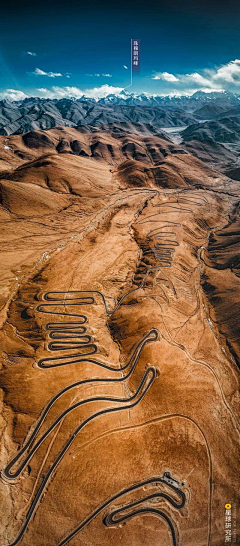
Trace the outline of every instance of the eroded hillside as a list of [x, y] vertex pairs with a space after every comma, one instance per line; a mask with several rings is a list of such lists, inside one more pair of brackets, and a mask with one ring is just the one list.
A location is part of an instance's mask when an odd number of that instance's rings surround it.
[[102, 127], [58, 128], [8, 137], [1, 137], [1, 217], [3, 258], [1, 266], [2, 419], [1, 492], [3, 510], [1, 544], [32, 546], [94, 545], [115, 546], [124, 541], [126, 546], [221, 546], [224, 540], [224, 507], [226, 502], [236, 503], [238, 486], [237, 475], [239, 436], [238, 429], [239, 297], [239, 251], [238, 206], [239, 184], [216, 172], [150, 127], [129, 123], [118, 123]]

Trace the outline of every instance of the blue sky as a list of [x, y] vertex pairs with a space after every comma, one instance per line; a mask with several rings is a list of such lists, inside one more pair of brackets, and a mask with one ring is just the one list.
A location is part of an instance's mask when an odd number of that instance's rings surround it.
[[220, 90], [225, 89], [240, 93], [240, 36], [239, 28], [240, 1], [192, 0], [178, 1], [146, 0], [98, 1], [66, 0], [33, 2], [14, 0], [9, 4], [2, 5], [0, 27], [0, 97], [14, 99], [34, 95], [45, 97], [80, 96], [84, 93], [94, 97], [102, 96], [110, 92], [118, 92], [130, 84], [130, 38], [141, 38], [141, 76], [136, 76], [129, 91], [162, 94], [174, 93], [181, 94], [194, 92], [199, 89], [208, 90]]

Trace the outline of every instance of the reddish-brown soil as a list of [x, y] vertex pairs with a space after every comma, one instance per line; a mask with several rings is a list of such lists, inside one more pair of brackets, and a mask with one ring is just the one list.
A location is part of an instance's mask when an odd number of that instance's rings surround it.
[[[225, 539], [225, 503], [231, 503], [233, 517], [238, 491], [239, 432], [238, 424], [239, 390], [238, 386], [240, 289], [239, 284], [239, 234], [238, 207], [239, 183], [220, 175], [168, 140], [126, 126], [118, 129], [62, 128], [8, 137], [8, 150], [4, 149], [5, 137], [0, 140], [1, 232], [2, 247], [1, 282], [2, 412], [0, 421], [2, 437], [0, 494], [2, 510], [1, 545], [56, 546], [69, 543], [74, 546], [164, 546], [223, 546]], [[41, 444], [36, 443], [56, 420], [55, 425]], [[10, 469], [9, 463], [25, 445], [24, 451]], [[78, 526], [96, 511], [96, 515], [78, 530]], [[84, 428], [77, 430], [86, 419]]]

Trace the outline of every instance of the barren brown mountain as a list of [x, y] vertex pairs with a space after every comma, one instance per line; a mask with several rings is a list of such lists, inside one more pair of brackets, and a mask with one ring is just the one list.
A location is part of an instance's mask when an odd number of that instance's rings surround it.
[[101, 127], [57, 128], [0, 138], [1, 233], [2, 245], [1, 278], [2, 415], [1, 420], [2, 442], [0, 487], [2, 512], [1, 545], [42, 546], [120, 546], [222, 546], [225, 539], [225, 504], [236, 505], [238, 490], [239, 430], [237, 418], [239, 403], [238, 387], [240, 290], [239, 285], [239, 183], [216, 172], [162, 134], [155, 133], [147, 126], [123, 122]]

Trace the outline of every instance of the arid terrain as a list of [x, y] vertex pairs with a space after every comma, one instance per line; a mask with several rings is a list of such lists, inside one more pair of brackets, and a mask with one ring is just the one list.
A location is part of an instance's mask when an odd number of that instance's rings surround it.
[[144, 122], [125, 121], [120, 122], [53, 128], [0, 137], [0, 212], [2, 253], [0, 282], [2, 366], [1, 371], [2, 390], [0, 482], [1, 508], [1, 546], [121, 546], [223, 546], [225, 539], [225, 503], [236, 506], [239, 487], [238, 475], [239, 447], [239, 396], [238, 369], [240, 361], [240, 263], [239, 182], [215, 170], [190, 153], [190, 148], [176, 144], [165, 134]]

